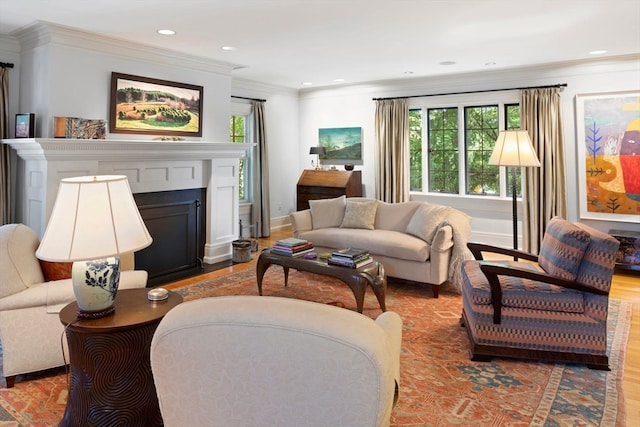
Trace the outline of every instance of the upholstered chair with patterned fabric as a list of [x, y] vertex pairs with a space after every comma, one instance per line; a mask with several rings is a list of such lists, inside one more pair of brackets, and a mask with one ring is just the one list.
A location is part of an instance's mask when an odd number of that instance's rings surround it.
[[163, 319], [155, 332], [151, 346], [151, 365], [163, 420], [166, 426], [350, 426], [388, 426], [398, 390], [402, 321], [397, 313], [386, 311], [375, 320], [353, 311], [325, 304], [288, 298], [261, 296], [223, 296], [185, 302], [172, 309]]
[[[583, 363], [594, 369], [608, 370], [607, 339], [608, 298], [619, 242], [615, 238], [580, 223], [570, 223], [556, 216], [549, 223], [546, 229], [539, 256], [520, 251], [472, 243], [468, 245], [476, 259], [464, 261], [462, 290], [463, 306], [463, 322], [470, 338], [472, 360], [488, 360], [496, 356]], [[483, 253], [491, 252], [515, 257], [513, 261], [483, 261]]]
[[[0, 338], [3, 360], [2, 370], [8, 388], [13, 387], [17, 375], [43, 370], [64, 365], [63, 344], [67, 355], [66, 338], [63, 339], [63, 326], [59, 318], [59, 312], [66, 305], [75, 300], [69, 268], [63, 264], [42, 263], [36, 258], [35, 253], [39, 245], [38, 236], [33, 230], [22, 224], [8, 224], [0, 227]], [[123, 271], [133, 269], [133, 254], [122, 254], [122, 269], [119, 288], [144, 288], [147, 282], [147, 273], [143, 271]]]

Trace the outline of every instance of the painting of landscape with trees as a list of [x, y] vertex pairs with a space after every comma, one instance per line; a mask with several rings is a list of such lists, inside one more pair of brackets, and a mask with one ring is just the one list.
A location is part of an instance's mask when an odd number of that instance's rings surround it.
[[111, 91], [110, 132], [115, 133], [134, 133], [160, 135], [189, 136], [202, 136], [201, 118], [202, 114], [202, 100], [203, 88], [199, 86], [162, 80], [117, 73], [112, 73]]

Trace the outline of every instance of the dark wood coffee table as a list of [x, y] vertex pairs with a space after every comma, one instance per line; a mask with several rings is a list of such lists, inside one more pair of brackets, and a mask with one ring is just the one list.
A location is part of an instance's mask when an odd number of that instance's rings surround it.
[[351, 289], [355, 298], [358, 312], [363, 313], [364, 297], [367, 286], [371, 286], [382, 311], [386, 311], [385, 296], [387, 283], [383, 265], [377, 261], [357, 269], [331, 265], [324, 260], [309, 260], [301, 256], [297, 257], [286, 256], [273, 253], [268, 249], [264, 249], [257, 260], [256, 272], [259, 295], [262, 295], [262, 283], [264, 274], [271, 265], [283, 266], [284, 272], [284, 285], [288, 287], [288, 276], [290, 268], [336, 278], [346, 283]]

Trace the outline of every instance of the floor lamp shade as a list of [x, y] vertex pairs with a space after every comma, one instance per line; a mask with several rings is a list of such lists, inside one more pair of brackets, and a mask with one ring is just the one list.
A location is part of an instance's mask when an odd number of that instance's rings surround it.
[[[96, 314], [88, 317], [101, 317], [112, 306], [118, 284], [119, 274], [119, 254], [137, 251], [152, 244], [152, 239], [141, 217], [134, 199], [126, 176], [113, 175], [68, 178], [61, 180], [56, 200], [45, 232], [36, 254], [39, 259], [50, 261], [74, 261], [72, 277], [77, 301], [81, 312]], [[87, 296], [87, 292], [94, 292], [94, 296]], [[115, 272], [107, 271], [113, 267]]]
[[513, 232], [513, 241], [514, 249], [518, 249], [517, 226], [517, 186], [516, 167], [539, 167], [541, 166], [534, 149], [528, 134], [527, 130], [508, 130], [506, 131], [500, 131], [491, 156], [488, 162], [489, 165], [493, 165], [511, 167], [512, 200]]

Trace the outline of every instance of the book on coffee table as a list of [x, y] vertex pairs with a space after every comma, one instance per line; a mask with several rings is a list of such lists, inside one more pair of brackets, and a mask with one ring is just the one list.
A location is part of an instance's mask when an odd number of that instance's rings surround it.
[[341, 249], [332, 251], [332, 257], [339, 257], [351, 259], [355, 259], [370, 255], [369, 254], [369, 251], [365, 249], [359, 248], [353, 248], [348, 248]]

